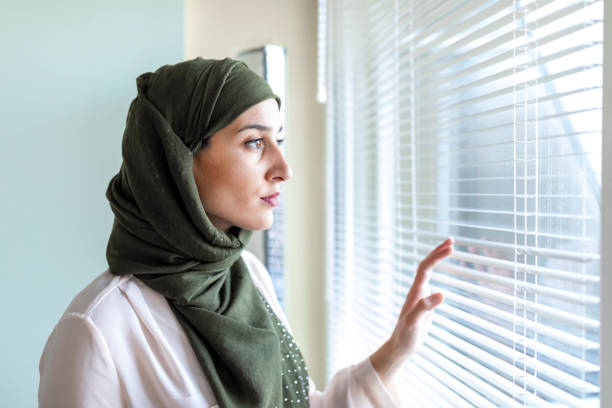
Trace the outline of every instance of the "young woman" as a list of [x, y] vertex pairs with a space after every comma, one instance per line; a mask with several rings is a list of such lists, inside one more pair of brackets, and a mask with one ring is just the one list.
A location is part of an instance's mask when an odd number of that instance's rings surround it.
[[452, 252], [452, 238], [445, 241], [421, 262], [395, 328], [388, 341], [367, 359], [338, 371], [324, 391], [317, 391], [307, 372], [307, 366], [276, 297], [267, 270], [255, 256], [244, 249], [253, 231], [270, 228], [280, 184], [291, 178], [291, 171], [279, 146], [283, 141], [279, 110], [281, 102], [262, 78], [237, 61], [194, 59], [141, 75], [137, 80], [138, 94], [130, 106], [122, 145], [123, 163], [118, 174], [111, 180], [106, 195], [116, 216], [107, 249], [108, 268], [75, 297], [49, 337], [40, 360], [39, 407], [360, 407], [400, 407], [400, 402], [392, 378], [407, 357], [416, 351], [428, 329], [431, 311], [443, 301], [441, 293], [429, 294], [429, 273], [436, 264]]

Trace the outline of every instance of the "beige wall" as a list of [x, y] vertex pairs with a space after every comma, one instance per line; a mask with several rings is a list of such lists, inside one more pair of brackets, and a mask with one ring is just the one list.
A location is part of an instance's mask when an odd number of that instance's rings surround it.
[[305, 356], [311, 376], [319, 389], [325, 385], [325, 322], [324, 289], [325, 258], [324, 219], [325, 176], [324, 107], [316, 103], [316, 0], [285, 0], [231, 1], [187, 0], [185, 4], [185, 57], [223, 58], [227, 56], [235, 58], [238, 52], [265, 44], [283, 45], [287, 51], [288, 80], [287, 84], [286, 155], [294, 176], [286, 185], [286, 215], [285, 222], [286, 244], [286, 309], [293, 333]]

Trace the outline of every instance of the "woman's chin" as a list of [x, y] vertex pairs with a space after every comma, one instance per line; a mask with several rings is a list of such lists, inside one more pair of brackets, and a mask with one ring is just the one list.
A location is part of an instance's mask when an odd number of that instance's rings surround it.
[[251, 222], [246, 225], [243, 228], [253, 231], [261, 231], [269, 229], [273, 224], [273, 216], [271, 212], [270, 212], [269, 216], [263, 217], [262, 217], [255, 222]]

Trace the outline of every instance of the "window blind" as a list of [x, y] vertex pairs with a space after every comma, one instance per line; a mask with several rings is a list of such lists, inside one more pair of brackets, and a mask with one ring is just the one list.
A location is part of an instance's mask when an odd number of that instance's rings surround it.
[[328, 375], [371, 354], [390, 336], [420, 260], [447, 236], [455, 237], [455, 253], [432, 273], [432, 290], [445, 292], [445, 301], [436, 311], [430, 334], [420, 352], [405, 365], [397, 380], [403, 399], [413, 406], [432, 407], [599, 406], [599, 307], [602, 138], [601, 127], [603, 2], [592, 0], [517, 0], [507, 1], [327, 0], [319, 21], [323, 21], [325, 44], [318, 46], [325, 58], [327, 110], [327, 226]]

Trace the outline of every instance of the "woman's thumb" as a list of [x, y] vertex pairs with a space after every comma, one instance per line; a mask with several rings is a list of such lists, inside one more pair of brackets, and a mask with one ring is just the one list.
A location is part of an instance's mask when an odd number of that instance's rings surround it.
[[442, 294], [438, 292], [423, 298], [419, 301], [416, 304], [406, 317], [408, 325], [416, 324], [426, 312], [430, 311], [442, 303], [444, 298]]
[[443, 294], [439, 292], [437, 292], [422, 299], [426, 310], [430, 311], [441, 304], [443, 302], [444, 298]]

